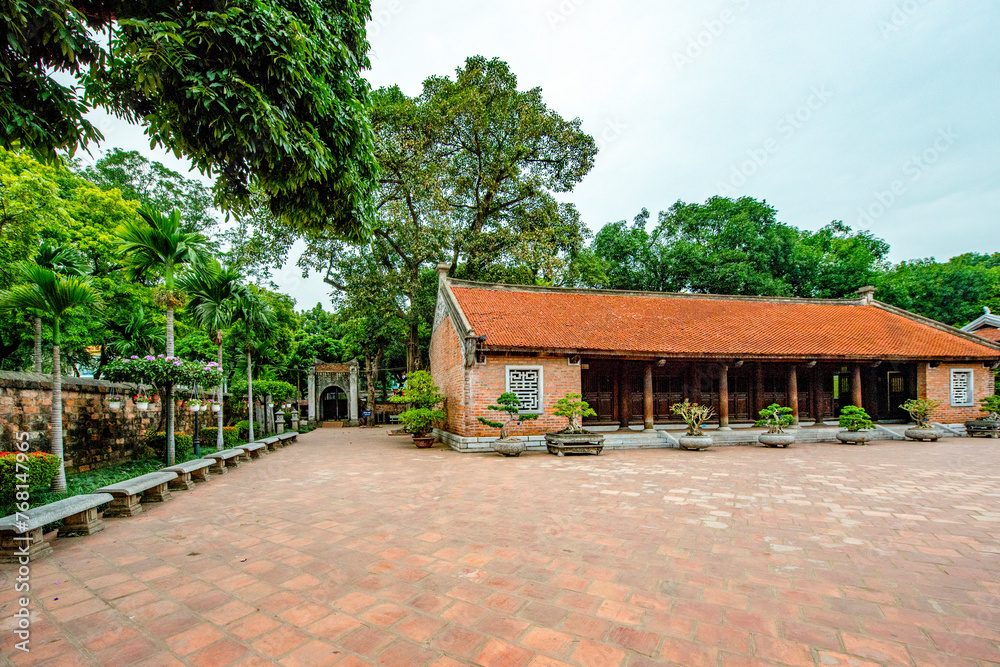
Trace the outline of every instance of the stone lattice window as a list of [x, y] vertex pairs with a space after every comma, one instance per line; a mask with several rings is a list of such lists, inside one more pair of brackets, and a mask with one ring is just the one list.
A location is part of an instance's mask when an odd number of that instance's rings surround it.
[[971, 406], [974, 404], [973, 395], [973, 374], [971, 370], [953, 370], [951, 374], [951, 402], [952, 406]]
[[542, 412], [542, 369], [538, 367], [507, 367], [506, 391], [513, 393], [518, 397], [521, 403], [521, 412]]

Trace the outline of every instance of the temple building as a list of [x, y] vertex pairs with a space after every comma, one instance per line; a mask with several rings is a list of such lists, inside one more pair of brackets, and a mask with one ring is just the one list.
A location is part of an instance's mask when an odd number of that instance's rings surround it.
[[446, 398], [447, 421], [439, 433], [450, 445], [497, 436], [497, 432], [476, 419], [492, 414], [487, 408], [505, 390], [518, 394], [525, 411], [542, 415], [537, 420], [524, 422], [516, 431], [523, 435], [539, 435], [564, 428], [567, 420], [552, 414], [555, 402], [569, 392], [582, 394], [597, 415], [585, 420], [585, 425], [602, 430], [629, 429], [650, 431], [682, 425], [669, 408], [685, 399], [713, 407], [718, 430], [751, 424], [762, 407], [775, 403], [790, 407], [798, 425], [834, 425], [842, 407], [860, 405], [877, 421], [901, 423], [909, 418], [899, 406], [909, 398], [927, 397], [941, 402], [935, 420], [948, 424], [979, 417], [979, 400], [994, 393], [994, 370], [1000, 363], [1000, 343], [876, 301], [874, 287], [861, 288], [857, 298], [841, 300], [658, 293], [516, 286], [449, 280], [449, 265], [442, 265], [430, 351], [431, 371]]

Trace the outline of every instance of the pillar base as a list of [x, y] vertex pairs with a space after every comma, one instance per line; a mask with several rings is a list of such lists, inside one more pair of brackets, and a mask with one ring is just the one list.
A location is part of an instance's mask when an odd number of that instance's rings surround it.
[[727, 426], [722, 426], [717, 429], [719, 431], [732, 431], [733, 429], [731, 427]]

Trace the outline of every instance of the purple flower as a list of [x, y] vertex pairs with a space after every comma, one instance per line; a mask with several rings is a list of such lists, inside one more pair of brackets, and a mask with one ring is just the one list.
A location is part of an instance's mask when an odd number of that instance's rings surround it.
[[158, 355], [157, 354], [157, 358], [164, 358], [164, 355], [162, 354]]
[[183, 363], [179, 360], [173, 362], [173, 365], [177, 366], [181, 366], [182, 364]]
[[140, 358], [136, 355], [133, 355], [129, 358], [132, 359], [137, 359]]
[[151, 355], [148, 355], [144, 357], [144, 359], [149, 361], [153, 361], [157, 358]]

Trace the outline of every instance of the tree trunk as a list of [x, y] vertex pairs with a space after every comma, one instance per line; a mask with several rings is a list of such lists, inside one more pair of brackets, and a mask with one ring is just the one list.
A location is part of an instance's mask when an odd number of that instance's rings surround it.
[[224, 407], [223, 402], [224, 398], [222, 378], [223, 348], [221, 339], [218, 346], [217, 361], [219, 365], [220, 379], [218, 390], [219, 411], [217, 414], [217, 439], [216, 443], [217, 451], [222, 451], [224, 448], [223, 427], [224, 421]]
[[375, 392], [376, 388], [378, 372], [384, 353], [381, 349], [375, 355], [373, 360], [370, 356], [366, 358], [366, 376], [367, 384], [366, 409], [373, 417], [375, 406], [376, 396]]
[[247, 355], [247, 375], [248, 385], [247, 389], [248, 393], [248, 419], [249, 423], [248, 442], [252, 442], [255, 440], [254, 427], [254, 422], [255, 416], [253, 408], [252, 375], [252, 369], [251, 354], [248, 350]]
[[[415, 316], [411, 315], [411, 321], [409, 325], [407, 348], [407, 376], [420, 369], [421, 365], [420, 361], [419, 334], [419, 324]], [[411, 307], [411, 311], [416, 310]]]
[[51, 453], [55, 456], [59, 457], [60, 461], [57, 474], [52, 483], [52, 490], [58, 492], [66, 491], [67, 487], [66, 481], [64, 455], [62, 413], [60, 351], [59, 345], [55, 344], [53, 348], [53, 356], [51, 410]]
[[42, 322], [41, 318], [36, 316], [34, 319], [34, 354], [33, 358], [34, 364], [34, 373], [42, 373]]
[[[174, 413], [175, 409], [173, 397], [172, 384], [167, 389], [167, 396], [168, 402], [167, 411], [167, 466], [175, 465]], [[168, 305], [166, 309], [166, 356], [171, 358], [174, 354], [174, 309], [173, 305]]]

